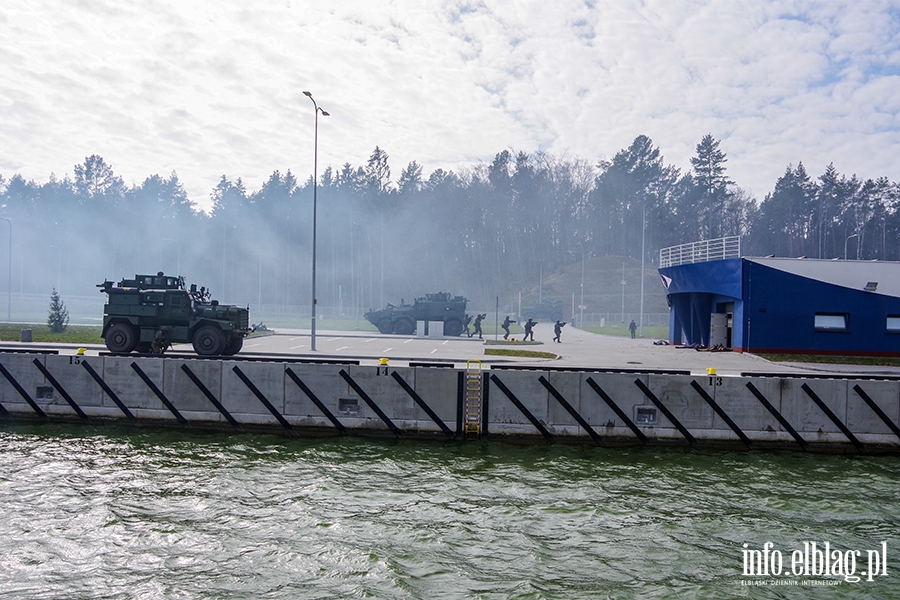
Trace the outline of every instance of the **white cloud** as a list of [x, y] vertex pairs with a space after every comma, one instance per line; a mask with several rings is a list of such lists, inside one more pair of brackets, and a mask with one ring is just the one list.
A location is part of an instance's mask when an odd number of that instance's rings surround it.
[[669, 162], [686, 169], [696, 144], [706, 132], [722, 141], [732, 179], [762, 197], [789, 163], [803, 162], [815, 176], [831, 161], [843, 173], [898, 179], [898, 86], [900, 82], [900, 17], [890, 1], [822, 2], [611, 0], [575, 1], [344, 2], [328, 7], [295, 0], [252, 5], [236, 0], [183, 3], [167, 0], [133, 5], [99, 1], [72, 3], [38, 0], [5, 7], [0, 24], [5, 33], [0, 47], [0, 171], [45, 181], [52, 171], [61, 176], [90, 154], [99, 153], [130, 183], [176, 170], [193, 200], [205, 202], [222, 173], [257, 188], [274, 170], [291, 170], [304, 180], [312, 170], [313, 107], [301, 92], [308, 89], [332, 116], [320, 119], [319, 165], [363, 164], [377, 144], [390, 154], [394, 178], [413, 159], [430, 170], [490, 161], [500, 149], [539, 150], [596, 161], [611, 156], [641, 133], [652, 137]]

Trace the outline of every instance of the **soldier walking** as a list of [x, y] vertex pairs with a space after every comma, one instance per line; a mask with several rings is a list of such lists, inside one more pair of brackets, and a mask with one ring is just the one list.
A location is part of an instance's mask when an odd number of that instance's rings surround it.
[[562, 327], [567, 323], [565, 322], [560, 322], [558, 319], [555, 323], [554, 328], [555, 337], [552, 339], [557, 342], [561, 344], [561, 339], [560, 339]]
[[538, 323], [529, 318], [524, 325], [525, 333], [523, 340], [528, 341], [530, 335], [531, 341], [534, 341], [533, 334], [533, 327]]
[[516, 321], [509, 318], [509, 315], [506, 315], [501, 327], [504, 331], [503, 340], [507, 340], [510, 334], [509, 327], [511, 323], [516, 323]]
[[469, 330], [469, 326], [472, 321], [472, 319], [471, 315], [467, 314], [465, 314], [464, 320], [463, 325], [464, 323], [465, 332], [469, 338], [473, 337]]
[[472, 335], [477, 334], [479, 339], [483, 339], [482, 336], [482, 332], [481, 323], [484, 318], [486, 318], [486, 314], [478, 314], [475, 319], [474, 324], [474, 334], [470, 334], [469, 337], [472, 337]]

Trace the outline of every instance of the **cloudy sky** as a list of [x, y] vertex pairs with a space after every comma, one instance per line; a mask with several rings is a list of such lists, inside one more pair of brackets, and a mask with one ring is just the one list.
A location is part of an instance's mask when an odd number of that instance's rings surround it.
[[303, 0], [146, 0], [134, 2], [96, 0], [19, 0], [0, 3], [0, 173], [7, 178], [16, 172], [43, 184], [52, 172], [61, 178], [92, 153], [101, 155], [130, 186], [153, 174], [177, 173], [193, 201], [208, 205], [210, 191], [223, 173], [255, 190], [274, 170], [291, 170], [303, 180], [312, 173], [314, 111], [305, 89], [332, 115], [319, 121], [319, 166], [363, 165], [377, 144], [389, 154], [394, 180], [412, 159], [430, 171], [488, 162], [504, 148], [598, 161], [612, 156], [640, 134], [649, 135], [669, 163], [686, 170], [700, 138], [708, 132], [721, 141], [732, 180], [762, 199], [788, 164], [801, 161], [815, 177], [832, 161], [840, 173], [900, 180], [900, 13], [898, 0], [517, 0], [344, 0], [338, 2]]

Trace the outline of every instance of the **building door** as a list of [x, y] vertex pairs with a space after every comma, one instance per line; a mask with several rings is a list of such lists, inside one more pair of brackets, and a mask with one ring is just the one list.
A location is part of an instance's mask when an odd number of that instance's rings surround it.
[[727, 347], [729, 342], [728, 329], [728, 315], [724, 313], [711, 313], [709, 346], [714, 346], [719, 345], [723, 347]]

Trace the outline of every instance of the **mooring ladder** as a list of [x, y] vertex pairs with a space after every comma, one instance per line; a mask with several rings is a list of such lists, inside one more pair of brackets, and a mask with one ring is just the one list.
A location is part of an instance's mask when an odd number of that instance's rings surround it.
[[466, 365], [465, 388], [465, 411], [464, 434], [478, 436], [480, 433], [482, 406], [482, 364], [480, 360], [467, 360]]

